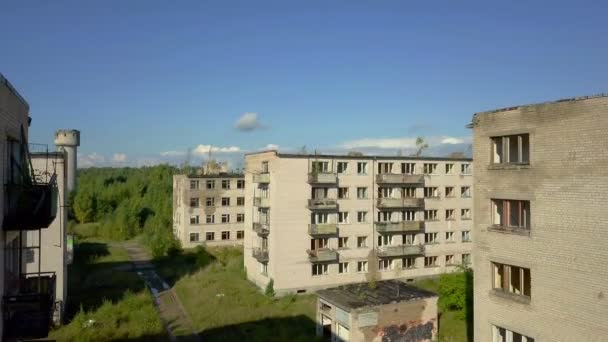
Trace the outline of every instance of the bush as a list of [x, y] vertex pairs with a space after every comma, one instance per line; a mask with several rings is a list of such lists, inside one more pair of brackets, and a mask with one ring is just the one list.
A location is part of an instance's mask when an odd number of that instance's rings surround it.
[[267, 285], [265, 289], [265, 295], [269, 297], [273, 297], [275, 296], [274, 285], [274, 280], [271, 278]]
[[473, 293], [472, 278], [473, 276], [472, 271], [467, 269], [454, 273], [444, 274], [440, 276], [438, 288], [439, 295], [439, 306], [442, 311], [456, 311], [459, 319], [466, 319], [467, 311], [472, 309], [472, 301]]

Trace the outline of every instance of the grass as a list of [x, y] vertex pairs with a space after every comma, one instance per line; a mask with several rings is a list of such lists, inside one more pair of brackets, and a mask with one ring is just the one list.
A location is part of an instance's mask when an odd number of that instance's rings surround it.
[[[246, 279], [243, 264], [242, 248], [217, 247], [206, 250], [201, 248], [186, 251], [183, 255], [157, 260], [156, 263], [159, 274], [175, 284], [175, 289], [198, 332], [203, 340], [220, 341], [315, 341], [315, 309], [316, 299], [314, 295], [297, 296], [293, 295], [280, 298], [270, 298], [264, 295]], [[179, 267], [174, 267], [177, 263], [170, 261], [176, 258], [181, 262]]]

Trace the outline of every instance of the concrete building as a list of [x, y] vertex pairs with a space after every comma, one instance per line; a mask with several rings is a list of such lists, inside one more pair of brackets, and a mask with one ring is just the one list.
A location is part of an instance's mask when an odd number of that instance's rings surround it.
[[65, 152], [66, 156], [66, 161], [67, 189], [68, 193], [72, 191], [76, 190], [77, 164], [77, 147], [80, 146], [80, 131], [72, 129], [62, 129], [55, 132], [54, 142], [60, 152]]
[[289, 154], [268, 151], [245, 155], [246, 204], [244, 258], [248, 279], [263, 288], [273, 278], [275, 291], [279, 294], [291, 292], [301, 293], [311, 290], [375, 279], [412, 278], [436, 275], [454, 270], [462, 262], [470, 262], [472, 214], [471, 177], [472, 159], [465, 159], [382, 156], [312, 155]]
[[471, 124], [474, 137], [475, 182], [474, 199], [474, 299], [475, 341], [606, 341], [608, 334], [608, 266], [608, 222], [606, 206], [608, 200], [608, 96], [591, 96], [501, 109], [475, 114]]
[[242, 174], [226, 173], [216, 174], [186, 175], [174, 175], [173, 180], [173, 230], [174, 234], [185, 248], [189, 248], [204, 244], [211, 245], [241, 244], [244, 238], [245, 206], [245, 182]]
[[317, 335], [332, 341], [350, 341], [355, 342], [376, 341], [430, 342], [436, 339], [438, 328], [437, 303], [438, 297], [435, 293], [409, 286], [398, 280], [379, 281], [373, 289], [366, 283], [345, 285], [338, 287], [318, 291], [317, 310]]

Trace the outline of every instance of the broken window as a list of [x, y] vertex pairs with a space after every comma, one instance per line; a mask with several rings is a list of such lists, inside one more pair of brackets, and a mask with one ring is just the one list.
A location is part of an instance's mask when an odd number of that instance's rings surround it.
[[190, 198], [190, 207], [199, 207], [199, 198]]
[[316, 239], [311, 239], [311, 250], [314, 250], [326, 248], [328, 247], [328, 238], [314, 238]]
[[493, 288], [499, 290], [518, 295], [529, 297], [531, 296], [531, 280], [530, 269], [516, 266], [497, 263], [492, 263], [493, 269]]
[[461, 174], [464, 175], [470, 175], [471, 173], [471, 165], [467, 163], [463, 163], [462, 165], [461, 163]]
[[379, 260], [378, 264], [378, 268], [381, 272], [382, 271], [392, 270], [393, 266], [393, 260], [389, 259], [382, 259], [384, 260]]
[[367, 187], [358, 187], [357, 190], [357, 198], [360, 199], [366, 199], [368, 195], [367, 194]]
[[193, 215], [191, 216], [190, 217], [190, 224], [199, 224], [199, 215]]
[[237, 189], [244, 189], [245, 185], [245, 181], [243, 180], [237, 180]]
[[379, 235], [377, 238], [377, 246], [379, 247], [384, 246], [388, 246], [392, 245], [392, 235]]
[[338, 273], [341, 274], [348, 273], [349, 271], [349, 263], [347, 262], [341, 262], [338, 264], [339, 268]]
[[190, 242], [198, 242], [199, 240], [199, 233], [191, 233], [189, 234], [190, 240]]
[[492, 144], [492, 163], [497, 164], [529, 164], [529, 134], [520, 134], [518, 135], [500, 136], [491, 138]]
[[316, 264], [312, 265], [312, 274], [313, 276], [326, 275], [328, 274], [328, 265], [326, 264]]
[[438, 216], [437, 214], [438, 210], [425, 210], [424, 213], [425, 213], [424, 215], [425, 221], [434, 221], [438, 220]]
[[454, 209], [446, 209], [445, 218], [447, 220], [455, 220], [455, 218]]
[[329, 172], [329, 162], [325, 161], [313, 161], [312, 164], [312, 172], [315, 173], [325, 173]]
[[348, 187], [339, 187], [338, 190], [338, 198], [341, 199], [346, 199], [350, 196], [349, 195]]
[[439, 196], [439, 194], [438, 187], [425, 187], [424, 190], [424, 194], [425, 198], [438, 198]]
[[425, 233], [425, 244], [433, 244], [437, 243], [437, 239], [438, 233], [434, 232], [436, 233]]
[[368, 268], [367, 261], [358, 261], [357, 264], [357, 272], [367, 272]]
[[424, 174], [436, 174], [437, 164], [435, 163], [424, 163]]
[[415, 174], [415, 163], [401, 163], [401, 173], [404, 174]]
[[472, 218], [471, 215], [471, 210], [469, 209], [461, 209], [461, 220], [470, 220]]
[[213, 232], [206, 232], [205, 237], [205, 238], [207, 241], [211, 241], [215, 240], [215, 233]]
[[223, 180], [222, 179], [221, 184], [222, 189], [230, 189], [230, 180]]
[[461, 197], [462, 197], [466, 198], [471, 197], [471, 191], [469, 186], [463, 186], [465, 187], [461, 187]]
[[424, 258], [425, 260], [425, 267], [434, 267], [438, 266], [437, 261], [437, 256], [430, 256]]
[[445, 165], [445, 173], [449, 175], [449, 174], [453, 174], [454, 172], [454, 164], [450, 163], [446, 164]]
[[532, 338], [518, 333], [504, 328], [492, 325], [492, 330], [493, 337], [492, 341], [495, 342], [534, 342], [534, 339]]
[[357, 173], [361, 175], [366, 174], [367, 174], [367, 163], [365, 162], [358, 162], [357, 165]]
[[338, 223], [345, 224], [349, 223], [349, 217], [348, 212], [339, 212], [338, 215]]
[[505, 227], [525, 229], [530, 229], [530, 201], [496, 199], [492, 199], [492, 225]]
[[337, 173], [342, 174], [347, 172], [348, 163], [346, 162], [338, 162], [337, 165]]
[[448, 197], [454, 197], [454, 187], [445, 187], [445, 196]]
[[415, 268], [415, 258], [403, 258], [402, 261], [402, 268], [404, 269], [408, 269]]
[[197, 180], [191, 180], [190, 183], [190, 189], [193, 190], [198, 190], [200, 185], [199, 186], [199, 181]]
[[392, 171], [392, 163], [378, 163], [378, 173], [381, 174], [390, 174]]

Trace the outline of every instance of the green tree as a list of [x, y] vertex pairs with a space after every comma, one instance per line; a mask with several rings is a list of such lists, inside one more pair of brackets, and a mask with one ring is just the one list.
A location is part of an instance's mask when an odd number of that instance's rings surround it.
[[73, 207], [75, 216], [80, 223], [85, 223], [92, 222], [95, 217], [96, 207], [96, 198], [94, 193], [89, 189], [83, 189], [78, 192], [74, 198], [74, 203]]

